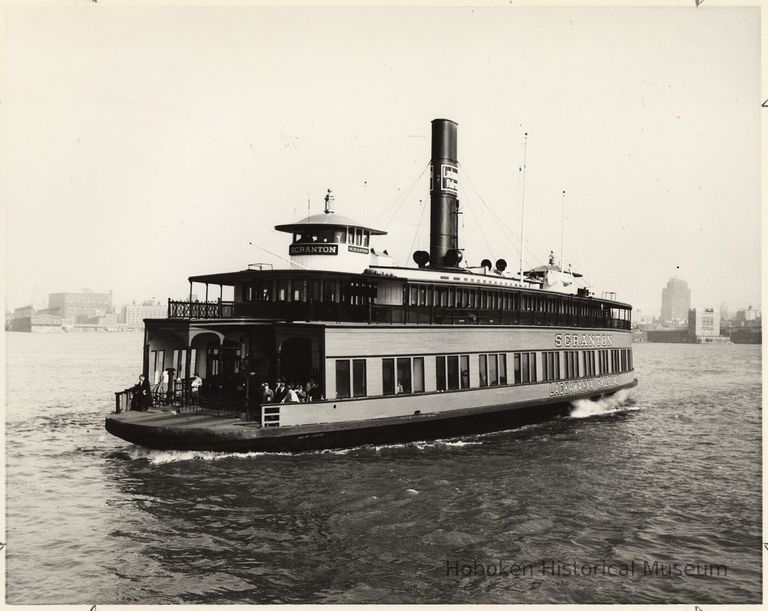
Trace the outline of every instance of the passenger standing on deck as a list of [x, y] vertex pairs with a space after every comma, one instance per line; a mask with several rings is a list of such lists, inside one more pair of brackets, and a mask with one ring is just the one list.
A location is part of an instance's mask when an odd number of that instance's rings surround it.
[[284, 403], [298, 403], [299, 399], [297, 394], [293, 387], [293, 385], [289, 385], [287, 389], [287, 393], [285, 397], [281, 402]]
[[322, 393], [321, 389], [319, 385], [313, 381], [312, 386], [310, 393], [310, 398], [312, 402], [320, 401], [322, 398]]
[[299, 384], [294, 385], [294, 389], [298, 397], [299, 402], [303, 403], [307, 401], [308, 397], [303, 385]]
[[161, 377], [160, 382], [157, 389], [158, 398], [164, 402], [165, 402], [168, 389], [169, 377], [167, 369], [163, 369]]
[[274, 393], [269, 387], [268, 382], [263, 382], [261, 386], [260, 395], [260, 402], [261, 404], [273, 402], [274, 398]]
[[175, 368], [167, 368], [166, 370], [168, 377], [167, 382], [166, 405], [173, 402], [175, 388], [174, 385], [174, 380]]
[[277, 381], [277, 386], [274, 392], [274, 401], [277, 403], [282, 403], [288, 393], [288, 391], [282, 379]]
[[261, 423], [263, 413], [264, 405], [272, 402], [274, 397], [273, 392], [269, 387], [268, 382], [263, 382], [258, 389], [258, 403], [251, 417], [254, 421]]
[[190, 384], [192, 404], [197, 406], [199, 403], [199, 399], [200, 389], [202, 385], [202, 380], [196, 371], [192, 380]]
[[131, 410], [146, 411], [152, 403], [151, 390], [149, 382], [144, 375], [139, 375], [138, 384], [132, 388], [133, 394], [131, 401]]

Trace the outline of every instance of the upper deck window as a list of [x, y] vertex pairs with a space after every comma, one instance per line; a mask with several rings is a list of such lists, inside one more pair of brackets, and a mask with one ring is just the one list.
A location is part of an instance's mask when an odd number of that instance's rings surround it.
[[286, 279], [284, 280], [277, 280], [276, 287], [276, 295], [277, 301], [288, 301], [289, 289], [290, 285], [290, 281]]
[[300, 280], [293, 280], [291, 283], [291, 301], [295, 302], [300, 301], [305, 301], [304, 296], [304, 281]]
[[337, 285], [336, 281], [332, 280], [323, 280], [323, 301], [327, 303], [336, 302], [338, 301], [337, 296]]

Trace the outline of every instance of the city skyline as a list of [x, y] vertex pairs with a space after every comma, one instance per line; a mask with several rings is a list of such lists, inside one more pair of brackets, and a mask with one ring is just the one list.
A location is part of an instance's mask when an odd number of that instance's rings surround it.
[[427, 245], [429, 120], [442, 116], [458, 121], [461, 202], [460, 242], [470, 263], [502, 257], [518, 269], [524, 133], [528, 133], [525, 202], [525, 267], [539, 265], [553, 251], [586, 275], [599, 297], [606, 290], [643, 311], [659, 311], [660, 285], [675, 274], [689, 280], [693, 304], [716, 306], [724, 300], [718, 279], [728, 278], [728, 301], [760, 308], [759, 11], [748, 7], [696, 12], [681, 8], [618, 9], [392, 8], [177, 10], [133, 9], [124, 14], [46, 9], [9, 10], [5, 46], [8, 56], [5, 149], [9, 177], [2, 186], [6, 209], [6, 302], [19, 307], [37, 292], [87, 286], [112, 288], [117, 301], [188, 293], [187, 276], [240, 269], [260, 260], [283, 266], [289, 240], [271, 227], [287, 222], [321, 211], [326, 188], [334, 189], [337, 211], [390, 231], [382, 243], [400, 264], [412, 264], [411, 252]]

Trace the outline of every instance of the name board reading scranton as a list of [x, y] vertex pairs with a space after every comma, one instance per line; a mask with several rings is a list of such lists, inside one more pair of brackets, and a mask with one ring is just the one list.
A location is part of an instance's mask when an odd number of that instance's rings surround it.
[[613, 341], [611, 335], [579, 334], [563, 334], [557, 333], [554, 338], [554, 344], [556, 348], [565, 347], [571, 347], [575, 348], [580, 347], [609, 347], [613, 346]]
[[293, 244], [289, 246], [289, 255], [338, 255], [338, 245], [334, 244]]

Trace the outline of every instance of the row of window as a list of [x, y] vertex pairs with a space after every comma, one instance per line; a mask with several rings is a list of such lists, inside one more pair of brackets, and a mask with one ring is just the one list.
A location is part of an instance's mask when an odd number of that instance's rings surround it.
[[[507, 371], [508, 353], [490, 353], [474, 355], [435, 355], [435, 390], [441, 391], [471, 388], [471, 362], [478, 365], [478, 387], [530, 384], [538, 382], [537, 352], [513, 352], [512, 356], [512, 378], [510, 383]], [[605, 349], [601, 350], [573, 350], [563, 351], [562, 366], [562, 377], [560, 351], [545, 351], [540, 353], [542, 365], [542, 382], [594, 376], [599, 373], [604, 374], [625, 372], [632, 369], [632, 354], [630, 349]], [[425, 391], [425, 357], [381, 358], [382, 395], [421, 393]], [[362, 397], [367, 395], [367, 359], [337, 359], [335, 363], [336, 371], [336, 398]]]
[[293, 233], [293, 243], [303, 244], [312, 243], [347, 243], [364, 247], [368, 247], [370, 242], [370, 230], [352, 227], [344, 228], [323, 228], [309, 227], [300, 232]]
[[307, 302], [330, 303], [348, 303], [352, 305], [365, 305], [370, 303], [375, 293], [375, 285], [367, 282], [355, 281], [317, 280], [285, 279], [271, 280], [263, 279], [243, 285], [242, 299], [247, 302]]
[[504, 311], [533, 312], [631, 321], [631, 309], [560, 295], [537, 295], [517, 291], [474, 287], [410, 284], [388, 280], [377, 282], [338, 280], [334, 279], [264, 278], [242, 285], [242, 300], [248, 302], [302, 302], [347, 303], [353, 305], [383, 304], [390, 305], [407, 305], [414, 308], [434, 307], [475, 310], [479, 309]]
[[609, 307], [604, 304], [593, 302], [584, 302], [553, 295], [538, 295], [506, 290], [496, 290], [469, 286], [463, 287], [416, 284], [410, 284], [407, 294], [409, 306], [432, 306], [471, 309], [488, 309], [506, 311], [533, 311], [557, 314], [599, 317], [610, 317], [622, 320], [630, 320], [630, 310], [618, 307]]

